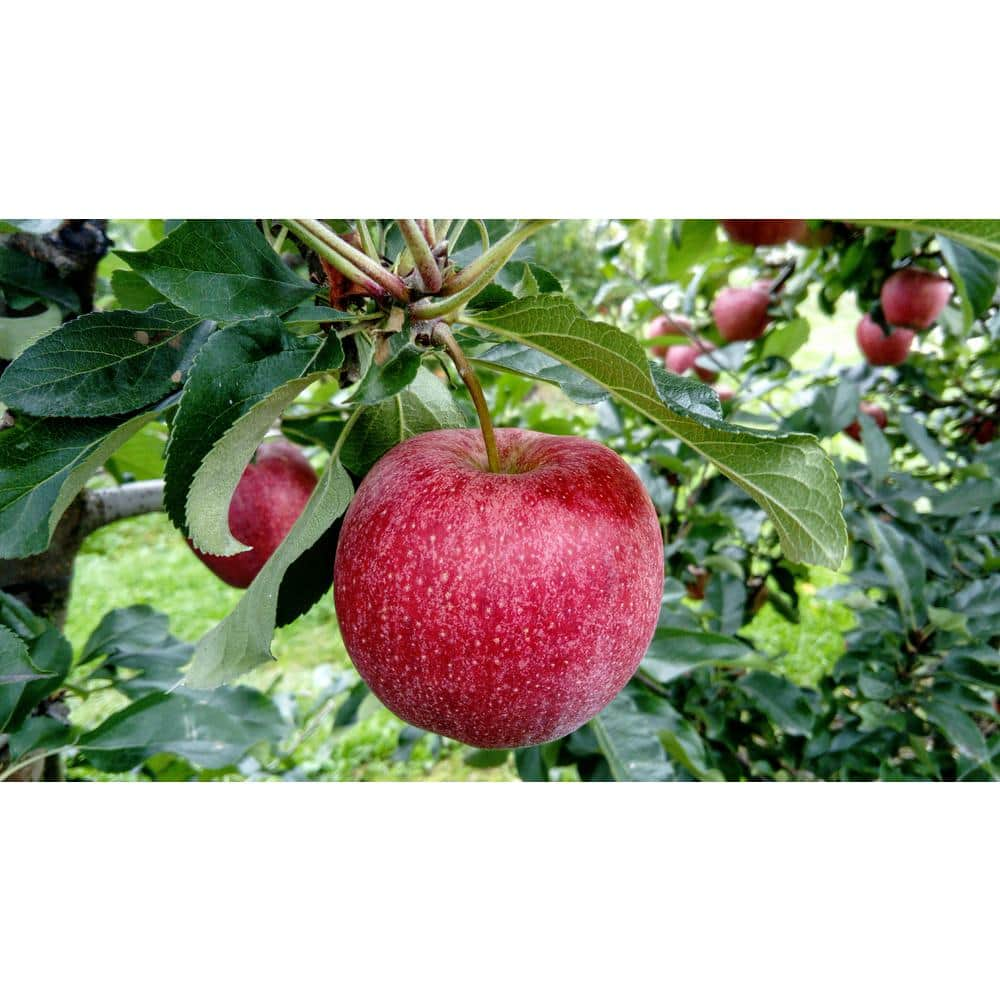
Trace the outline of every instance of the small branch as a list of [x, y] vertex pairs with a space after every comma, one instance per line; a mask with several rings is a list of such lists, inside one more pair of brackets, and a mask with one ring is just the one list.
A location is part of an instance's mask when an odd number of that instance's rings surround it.
[[163, 480], [148, 480], [110, 488], [88, 491], [82, 496], [83, 508], [80, 524], [81, 535], [85, 536], [102, 527], [122, 519], [162, 510], [164, 485]]
[[426, 236], [426, 232], [415, 219], [397, 219], [396, 222], [411, 254], [425, 291], [432, 294], [437, 293], [442, 288], [442, 276], [432, 252], [432, 246]]
[[419, 219], [415, 221], [429, 246], [433, 246], [435, 242], [435, 237], [433, 225], [433, 220], [429, 219]]
[[364, 251], [370, 258], [376, 261], [380, 260], [378, 249], [375, 242], [372, 238], [368, 225], [367, 220], [356, 219], [356, 229]]
[[420, 301], [411, 308], [411, 318], [418, 320], [441, 318], [455, 312], [477, 295], [491, 280], [508, 261], [521, 243], [548, 224], [552, 220], [533, 220], [509, 233], [469, 267], [444, 283], [443, 290], [450, 293], [445, 299]]
[[486, 450], [489, 469], [492, 473], [500, 473], [501, 469], [493, 425], [482, 388], [467, 358], [446, 323], [436, 323], [431, 334], [431, 341], [445, 351], [453, 361], [472, 398], [478, 416]]
[[[403, 281], [396, 275], [340, 237], [320, 221], [309, 219], [285, 220], [291, 229], [293, 224], [303, 230], [342, 259], [351, 264], [393, 297], [404, 303], [409, 301], [409, 290]], [[332, 264], [340, 270], [339, 266], [332, 258], [328, 258]]]

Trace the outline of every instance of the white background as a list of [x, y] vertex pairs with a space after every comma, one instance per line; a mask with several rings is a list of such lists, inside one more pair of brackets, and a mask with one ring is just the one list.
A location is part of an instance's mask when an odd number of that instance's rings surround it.
[[[355, 3], [8, 3], [3, 15], [0, 217], [460, 216], [511, 217], [997, 217], [995, 24], [983, 3], [689, 4], [681, 11], [647, 3]], [[497, 786], [493, 785], [19, 786], [0, 786], [0, 996], [129, 998], [355, 996], [484, 1000], [495, 997], [961, 997], [995, 992], [1000, 796], [995, 785]]]

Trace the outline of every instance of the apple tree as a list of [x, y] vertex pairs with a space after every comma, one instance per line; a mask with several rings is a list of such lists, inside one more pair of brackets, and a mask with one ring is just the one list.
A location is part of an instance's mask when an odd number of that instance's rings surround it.
[[[149, 222], [103, 288], [94, 271], [110, 244], [103, 222], [11, 221], [0, 238], [0, 744], [0, 777], [36, 777], [62, 759], [118, 774], [142, 767], [163, 778], [232, 772], [266, 746], [267, 774], [289, 773], [292, 748], [327, 709], [293, 712], [239, 678], [271, 659], [272, 633], [329, 597], [341, 538], [363, 507], [351, 503], [409, 440], [441, 431], [474, 444], [481, 477], [521, 471], [508, 443], [547, 427], [514, 386], [545, 385], [597, 415], [578, 430], [622, 455], [620, 480], [578, 477], [574, 488], [595, 505], [638, 476], [656, 528], [646, 546], [667, 566], [658, 608], [620, 680], [554, 740], [544, 727], [468, 755], [473, 765], [513, 758], [521, 777], [644, 780], [767, 777], [989, 777], [997, 752], [997, 447], [997, 226], [944, 220], [608, 222], [586, 266], [543, 251], [544, 221], [286, 219]], [[143, 605], [112, 611], [79, 651], [59, 632], [76, 551], [94, 527], [160, 507], [210, 567], [264, 553], [236, 583], [247, 588], [232, 613], [191, 646], [172, 638], [164, 614]], [[834, 672], [805, 687], [792, 682], [741, 631], [767, 606], [793, 621], [812, 566], [842, 572], [829, 590], [851, 606], [857, 622]], [[364, 676], [362, 647], [394, 623], [398, 640], [380, 651], [379, 667], [405, 669], [409, 692], [429, 683], [419, 661], [435, 655], [435, 635], [456, 630], [445, 601], [407, 602], [420, 552], [377, 592], [385, 623], [361, 624], [348, 645]], [[500, 638], [506, 657], [478, 657], [476, 704], [494, 696], [500, 713], [511, 706], [510, 666], [528, 647], [489, 603], [491, 570], [497, 594], [530, 608], [534, 573], [515, 574], [516, 544], [478, 568], [484, 609], [462, 624], [465, 645]], [[797, 370], [793, 359], [811, 335], [804, 302], [833, 314], [848, 293], [865, 309], [872, 364]], [[262, 503], [266, 440], [278, 430], [321, 470], [293, 502]], [[92, 728], [70, 725], [65, 703], [111, 689], [125, 704]], [[345, 674], [323, 696], [345, 724], [369, 690]], [[403, 540], [412, 521], [405, 479], [377, 517]], [[131, 463], [136, 441], [167, 439], [160, 480]], [[474, 529], [491, 542], [511, 534], [522, 512], [509, 502]], [[431, 560], [457, 522], [442, 518], [441, 539], [422, 530], [409, 537]], [[605, 568], [597, 560], [574, 567], [571, 586], [582, 593]], [[606, 635], [639, 629], [632, 613], [603, 616]], [[445, 573], [470, 571], [476, 554], [467, 547]], [[369, 563], [359, 558], [335, 589], [353, 586]], [[559, 661], [559, 638], [531, 650]], [[864, 450], [839, 444], [853, 428]], [[436, 739], [411, 726], [406, 740]], [[394, 574], [384, 551], [375, 568]]]

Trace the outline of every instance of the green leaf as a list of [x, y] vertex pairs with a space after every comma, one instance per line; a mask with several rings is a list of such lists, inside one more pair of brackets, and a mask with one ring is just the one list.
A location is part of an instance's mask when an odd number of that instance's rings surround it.
[[1000, 502], [1000, 479], [984, 479], [982, 480], [966, 480], [950, 490], [938, 495], [933, 502], [934, 513], [940, 516], [960, 516], [974, 511], [987, 509]]
[[178, 389], [195, 355], [213, 328], [171, 305], [156, 305], [144, 313], [123, 311], [88, 314], [66, 324], [29, 347], [0, 375], [0, 397], [10, 408], [37, 416], [90, 417], [109, 416], [133, 412], [158, 401]]
[[78, 662], [84, 664], [99, 658], [104, 658], [115, 666], [135, 670], [147, 669], [151, 660], [160, 662], [166, 659], [180, 667], [187, 661], [183, 656], [184, 644], [179, 642], [170, 633], [168, 616], [147, 605], [135, 605], [126, 608], [116, 609], [107, 613], [87, 640]]
[[193, 687], [213, 687], [271, 660], [270, 644], [275, 624], [279, 585], [287, 570], [301, 554], [314, 545], [334, 521], [343, 514], [353, 494], [352, 483], [336, 455], [330, 460], [309, 502], [292, 529], [244, 594], [232, 613], [198, 641], [186, 682]]
[[306, 303], [299, 306], [282, 317], [283, 321], [286, 325], [296, 325], [303, 324], [314, 325], [329, 322], [344, 322], [353, 321], [357, 318], [353, 314], [337, 310], [330, 307]]
[[0, 685], [21, 684], [47, 676], [46, 672], [38, 670], [31, 658], [24, 641], [4, 626], [0, 626]]
[[731, 425], [718, 418], [718, 399], [710, 389], [650, 367], [639, 341], [608, 325], [587, 320], [567, 299], [550, 294], [515, 301], [467, 320], [475, 326], [536, 348], [587, 376], [713, 462], [726, 476], [749, 493], [769, 513], [779, 535], [787, 559], [838, 568], [846, 553], [847, 540], [839, 485], [831, 462], [813, 437], [806, 435], [776, 435]]
[[995, 258], [1000, 258], [1000, 219], [960, 219], [958, 220], [843, 220], [859, 225], [911, 231], [937, 235], [951, 240]]
[[420, 368], [423, 351], [413, 343], [408, 325], [402, 330], [389, 336], [386, 341], [387, 355], [380, 361], [372, 360], [351, 397], [351, 402], [364, 405], [379, 403], [396, 395], [412, 382]]
[[929, 721], [939, 729], [953, 746], [963, 755], [984, 764], [989, 758], [989, 753], [982, 733], [972, 718], [962, 709], [939, 698], [931, 697], [923, 706], [925, 712]]
[[811, 734], [815, 721], [813, 705], [804, 690], [783, 677], [763, 671], [752, 671], [740, 680], [737, 684], [775, 724], [790, 735], [807, 736]]
[[167, 441], [167, 430], [164, 424], [156, 420], [143, 427], [123, 444], [105, 463], [105, 467], [120, 483], [130, 477], [133, 481], [163, 478], [164, 470], [164, 452]]
[[338, 366], [344, 357], [338, 340], [326, 341], [312, 337], [294, 337], [277, 318], [264, 317], [233, 325], [213, 335], [198, 354], [190, 371], [171, 430], [166, 456], [164, 506], [172, 522], [182, 531], [187, 531], [186, 504], [193, 479], [214, 446], [236, 422], [290, 380], [303, 378], [323, 357], [332, 368]]
[[553, 360], [542, 352], [518, 343], [506, 342], [493, 346], [483, 353], [471, 358], [474, 364], [483, 366], [493, 370], [511, 372], [544, 381], [557, 386], [573, 401], [585, 405], [595, 404], [608, 398], [608, 392], [590, 379], [575, 370]]
[[27, 718], [18, 730], [10, 735], [9, 746], [12, 760], [16, 761], [37, 750], [53, 750], [69, 745], [72, 741], [71, 729], [64, 721], [47, 716], [33, 716]]
[[943, 237], [939, 237], [938, 241], [950, 274], [961, 300], [965, 332], [969, 330], [975, 318], [985, 313], [992, 303], [997, 287], [999, 265], [996, 257], [988, 256]]
[[810, 332], [809, 322], [805, 318], [797, 317], [789, 322], [778, 325], [766, 337], [761, 355], [762, 359], [773, 356], [789, 359], [809, 340]]
[[914, 448], [921, 453], [930, 465], [935, 466], [946, 460], [946, 453], [941, 447], [930, 435], [922, 424], [910, 412], [901, 412], [899, 419], [901, 428], [907, 439]]
[[358, 476], [364, 476], [381, 456], [397, 444], [419, 433], [444, 428], [463, 428], [468, 426], [464, 413], [445, 384], [425, 368], [421, 368], [412, 383], [405, 389], [391, 398], [364, 410], [353, 427], [342, 449], [342, 461], [345, 467]]
[[55, 306], [49, 306], [41, 314], [25, 317], [16, 317], [0, 316], [0, 359], [11, 360], [15, 359], [26, 349], [42, 337], [59, 327], [62, 319], [61, 311]]
[[113, 715], [95, 729], [81, 736], [77, 744], [92, 765], [102, 770], [113, 772], [129, 770], [155, 754], [168, 753], [180, 756], [197, 766], [215, 769], [228, 767], [238, 762], [255, 744], [280, 740], [288, 730], [274, 704], [258, 691], [244, 687], [208, 692], [195, 692], [181, 688], [172, 693], [153, 692]]
[[915, 542], [891, 525], [866, 513], [865, 518], [877, 555], [905, 619], [911, 629], [917, 629], [927, 621], [927, 609], [924, 593], [926, 568]]
[[816, 391], [809, 406], [809, 415], [812, 421], [808, 426], [815, 427], [821, 436], [829, 436], [835, 434], [856, 419], [859, 410], [860, 394], [858, 385], [854, 382], [840, 379], [832, 385], [820, 386]]
[[711, 632], [697, 632], [668, 627], [658, 627], [639, 667], [664, 684], [700, 666], [712, 664], [731, 664], [739, 661], [754, 653], [752, 647], [737, 639]]
[[629, 692], [623, 690], [590, 724], [616, 781], [662, 781], [673, 777], [673, 769], [661, 744], [655, 718], [641, 712]]
[[138, 273], [126, 268], [118, 268], [111, 276], [111, 285], [114, 295], [122, 309], [137, 311], [143, 311], [158, 303], [163, 303], [167, 301], [165, 297]]
[[84, 421], [58, 418], [19, 417], [13, 427], [0, 431], [0, 559], [23, 558], [45, 550], [62, 515], [96, 469], [130, 437], [155, 416], [146, 412], [123, 422], [108, 418]]
[[52, 232], [60, 227], [63, 223], [63, 219], [2, 219], [0, 223], [0, 233], [15, 232], [23, 232], [38, 235], [42, 235]]
[[861, 429], [862, 443], [865, 449], [868, 462], [871, 481], [876, 485], [883, 482], [887, 477], [889, 473], [891, 454], [891, 449], [885, 436], [875, 421], [868, 414], [860, 413], [857, 418]]
[[79, 311], [80, 303], [77, 294], [59, 278], [58, 274], [53, 266], [0, 244], [0, 286], [8, 288], [55, 303], [67, 311], [74, 312]]
[[251, 220], [189, 220], [170, 232], [167, 237], [147, 251], [119, 251], [118, 255], [170, 301], [197, 316], [225, 324], [268, 314], [281, 314], [314, 295], [317, 288], [286, 266]]

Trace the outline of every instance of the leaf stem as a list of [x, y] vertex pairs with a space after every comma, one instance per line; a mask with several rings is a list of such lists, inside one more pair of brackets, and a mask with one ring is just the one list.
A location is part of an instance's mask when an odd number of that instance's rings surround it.
[[416, 219], [397, 219], [396, 222], [413, 259], [425, 291], [432, 294], [437, 293], [442, 288], [442, 276], [432, 252], [432, 247], [426, 236], [426, 232]]
[[293, 220], [285, 220], [289, 230], [348, 280], [362, 287], [379, 302], [387, 304], [391, 301], [391, 297], [384, 287], [364, 273], [327, 244], [317, 238], [308, 230], [300, 226]]
[[[348, 262], [396, 299], [404, 303], [409, 301], [409, 290], [400, 278], [343, 239], [320, 221], [311, 219], [299, 219], [297, 220], [284, 220], [291, 228], [293, 224]], [[331, 258], [327, 258], [336, 268], [338, 264]]]
[[367, 220], [357, 219], [356, 224], [357, 231], [365, 253], [373, 260], [378, 261], [380, 260], [377, 246], [371, 236]]
[[501, 469], [495, 435], [489, 411], [481, 385], [470, 364], [447, 324], [442, 322], [435, 325], [431, 334], [432, 342], [443, 349], [453, 361], [472, 398], [478, 417], [484, 441], [489, 469], [493, 473], [500, 473]]
[[459, 309], [485, 288], [523, 242], [553, 220], [532, 220], [509, 233], [471, 265], [443, 285], [443, 290], [449, 294], [444, 298], [434, 300], [428, 299], [417, 303], [409, 310], [413, 319], [418, 320], [441, 318]]

